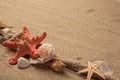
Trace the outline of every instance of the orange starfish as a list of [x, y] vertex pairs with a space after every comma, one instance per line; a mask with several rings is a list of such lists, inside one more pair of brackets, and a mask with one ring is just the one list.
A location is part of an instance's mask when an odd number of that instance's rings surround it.
[[15, 55], [9, 62], [9, 64], [16, 64], [19, 57], [26, 56], [24, 55], [29, 55], [34, 58], [36, 58], [40, 55], [39, 54], [36, 48], [40, 43], [42, 41], [43, 41], [47, 34], [46, 32], [42, 33], [42, 35], [41, 36], [37, 36], [35, 39], [35, 37], [31, 37], [31, 36], [27, 27], [24, 27], [23, 30], [23, 35], [19, 38], [14, 39], [16, 40], [8, 40], [4, 42], [4, 45], [8, 47], [9, 48], [17, 50], [16, 54]]

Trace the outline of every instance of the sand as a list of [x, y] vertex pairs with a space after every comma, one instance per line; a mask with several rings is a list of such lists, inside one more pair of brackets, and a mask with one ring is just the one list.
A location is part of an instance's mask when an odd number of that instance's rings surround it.
[[[45, 43], [48, 42], [53, 44], [56, 49], [57, 55], [61, 57], [69, 60], [83, 62], [83, 63], [87, 63], [87, 61], [102, 60], [108, 61], [111, 65], [111, 66], [114, 71], [114, 75], [120, 78], [120, 24], [120, 1], [118, 0], [0, 0], [0, 21], [1, 21], [8, 24], [13, 25], [13, 29], [17, 31], [22, 31], [22, 27], [27, 25], [33, 35], [38, 35], [42, 33], [44, 31], [46, 31], [48, 35], [47, 38], [41, 43]], [[78, 76], [76, 73], [69, 70], [65, 69], [63, 73], [57, 73], [45, 67], [35, 66], [30, 66], [29, 68], [25, 69], [20, 69], [15, 65], [9, 65], [8, 60], [16, 53], [9, 50], [1, 45], [0, 48], [0, 80], [85, 80], [85, 77]]]

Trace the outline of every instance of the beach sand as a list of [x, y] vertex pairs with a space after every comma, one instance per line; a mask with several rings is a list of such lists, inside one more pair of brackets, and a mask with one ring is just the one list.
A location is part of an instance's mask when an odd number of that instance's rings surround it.
[[[73, 61], [84, 62], [82, 63], [87, 63], [87, 61], [102, 60], [108, 61], [110, 63], [116, 77], [120, 78], [120, 2], [116, 0], [0, 0], [0, 21], [12, 25], [14, 30], [18, 31], [22, 31], [22, 27], [27, 25], [33, 35], [38, 35], [45, 31], [46, 31], [48, 35], [47, 38], [41, 43], [52, 43], [55, 48], [57, 53], [56, 54], [62, 58]], [[20, 69], [15, 65], [9, 65], [8, 60], [16, 53], [9, 50], [5, 47], [1, 45], [0, 46], [0, 80], [85, 80], [86, 78], [78, 75], [74, 72], [67, 69], [64, 70], [63, 73], [57, 73], [53, 71], [46, 67], [36, 66], [31, 66], [26, 69]]]

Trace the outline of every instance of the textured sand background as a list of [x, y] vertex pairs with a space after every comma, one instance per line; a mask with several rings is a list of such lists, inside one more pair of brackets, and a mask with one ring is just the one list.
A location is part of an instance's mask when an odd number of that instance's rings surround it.
[[[87, 61], [102, 60], [108, 61], [111, 65], [114, 71], [115, 76], [119, 77], [120, 75], [120, 2], [116, 0], [0, 0], [0, 21], [2, 21], [6, 23], [11, 24], [15, 27], [12, 28], [18, 31], [21, 31], [23, 26], [28, 26], [32, 34], [35, 35], [41, 34], [45, 30], [48, 34], [47, 38], [43, 41], [43, 43], [48, 42], [52, 43], [55, 47], [57, 51], [57, 55], [58, 55], [63, 58], [75, 61], [80, 61], [86, 63]], [[7, 50], [8, 49], [0, 45], [0, 80], [85, 80], [84, 78], [77, 75], [73, 72], [72, 71], [66, 70], [62, 73], [56, 73], [47, 68], [42, 67], [38, 66], [30, 66], [29, 68], [25, 69], [21, 69], [17, 68], [17, 65], [9, 65], [8, 61], [14, 54], [14, 52]]]

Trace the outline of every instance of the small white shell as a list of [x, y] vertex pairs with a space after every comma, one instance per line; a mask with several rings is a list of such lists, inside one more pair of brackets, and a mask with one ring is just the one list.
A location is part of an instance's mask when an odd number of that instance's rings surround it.
[[18, 59], [18, 63], [17, 64], [19, 68], [25, 68], [29, 66], [30, 65], [30, 61], [29, 61], [23, 57], [21, 57]]
[[9, 32], [11, 30], [9, 28], [5, 28], [1, 31], [3, 31], [4, 34], [5, 32], [5, 34]]
[[31, 58], [30, 58], [30, 63], [33, 64], [39, 64], [37, 63], [42, 64], [46, 63], [44, 61], [44, 59], [40, 58], [35, 59]]

